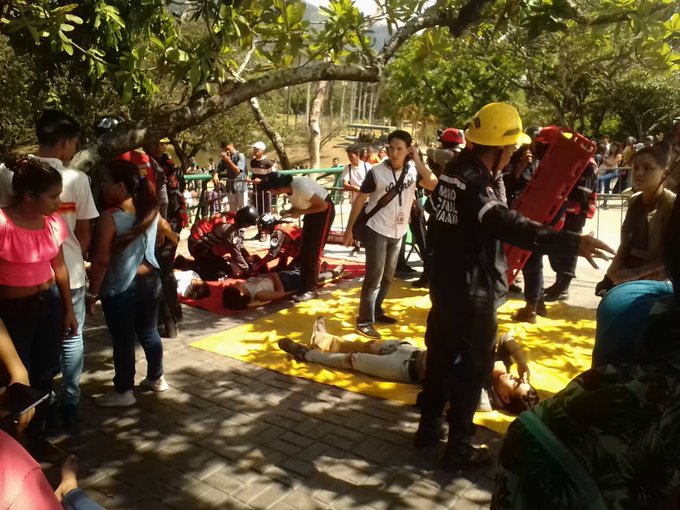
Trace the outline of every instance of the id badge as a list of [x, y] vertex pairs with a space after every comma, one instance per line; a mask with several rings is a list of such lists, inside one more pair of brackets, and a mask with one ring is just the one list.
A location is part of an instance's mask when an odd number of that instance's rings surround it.
[[405, 218], [404, 213], [400, 211], [397, 216], [397, 225], [403, 225], [405, 222]]

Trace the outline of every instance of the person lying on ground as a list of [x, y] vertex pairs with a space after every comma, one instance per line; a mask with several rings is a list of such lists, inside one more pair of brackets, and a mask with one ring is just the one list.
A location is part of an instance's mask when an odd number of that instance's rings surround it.
[[[294, 270], [268, 273], [263, 275], [250, 277], [243, 281], [237, 281], [224, 287], [222, 297], [224, 308], [232, 310], [241, 310], [246, 308], [254, 302], [267, 302], [282, 299], [298, 289], [302, 278], [300, 270]], [[194, 278], [187, 290], [188, 294], [201, 297], [192, 297], [196, 300], [209, 295], [210, 291], [206, 282], [198, 281]], [[344, 265], [340, 264], [329, 272], [322, 264], [322, 271], [319, 275], [318, 283], [320, 284], [327, 280], [340, 276], [344, 271]]]
[[[339, 369], [353, 370], [379, 378], [409, 383], [422, 383], [425, 373], [426, 351], [405, 341], [395, 340], [350, 341], [328, 333], [325, 326], [325, 318], [321, 315], [315, 322], [309, 347], [285, 338], [280, 339], [278, 344], [281, 349], [290, 354], [298, 361], [312, 362]], [[479, 411], [504, 410], [514, 414], [518, 414], [538, 403], [538, 396], [535, 389], [529, 384], [530, 370], [519, 343], [515, 338], [513, 332], [508, 332], [499, 339], [496, 350], [496, 361], [492, 375], [487, 387], [482, 390]], [[509, 371], [514, 361], [517, 365], [518, 375], [514, 375]]]

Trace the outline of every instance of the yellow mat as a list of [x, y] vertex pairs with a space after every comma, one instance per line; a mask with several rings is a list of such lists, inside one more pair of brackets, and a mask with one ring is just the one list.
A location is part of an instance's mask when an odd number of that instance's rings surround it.
[[[352, 339], [363, 338], [353, 333], [359, 298], [360, 286], [350, 289], [340, 289], [323, 298], [309, 301], [256, 320], [251, 323], [220, 332], [191, 344], [194, 347], [250, 363], [286, 374], [336, 386], [347, 390], [396, 401], [409, 405], [414, 405], [419, 386], [378, 380], [372, 377], [347, 371], [331, 370], [317, 364], [296, 362], [277, 347], [277, 339], [286, 336], [303, 343], [309, 340], [315, 317], [325, 314], [328, 331]], [[561, 389], [577, 374], [589, 368], [595, 330], [595, 310], [559, 304], [549, 307], [550, 318], [539, 318], [536, 325], [523, 324], [519, 329], [510, 319], [510, 312], [523, 306], [523, 301], [513, 300], [499, 309], [499, 335], [514, 327], [529, 359], [532, 383], [544, 398]], [[393, 338], [407, 340], [422, 347], [427, 314], [431, 303], [426, 291], [411, 288], [408, 283], [394, 281], [390, 291], [390, 298], [385, 301], [386, 313], [399, 319], [398, 325], [377, 327], [384, 339]], [[494, 411], [476, 414], [475, 422], [500, 433], [504, 432], [513, 417]]]

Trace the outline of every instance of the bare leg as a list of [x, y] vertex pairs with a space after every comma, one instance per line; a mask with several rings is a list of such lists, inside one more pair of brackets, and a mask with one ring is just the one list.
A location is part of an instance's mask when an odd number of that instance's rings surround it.
[[75, 455], [69, 455], [62, 465], [61, 472], [61, 480], [60, 484], [55, 491], [55, 495], [59, 501], [62, 501], [65, 495], [78, 487], [77, 480], [78, 461]]

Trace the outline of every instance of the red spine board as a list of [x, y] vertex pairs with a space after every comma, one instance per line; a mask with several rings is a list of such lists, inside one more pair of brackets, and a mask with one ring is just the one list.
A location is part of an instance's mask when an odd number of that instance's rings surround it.
[[[527, 218], [543, 224], [549, 224], [563, 205], [572, 189], [579, 179], [596, 150], [596, 146], [593, 142], [579, 134], [574, 132], [571, 140], [563, 136], [559, 136], [556, 143], [552, 145], [540, 163], [536, 172], [524, 191], [520, 196], [517, 210]], [[511, 284], [530, 256], [532, 252], [506, 244], [505, 251], [508, 264], [508, 283]]]

